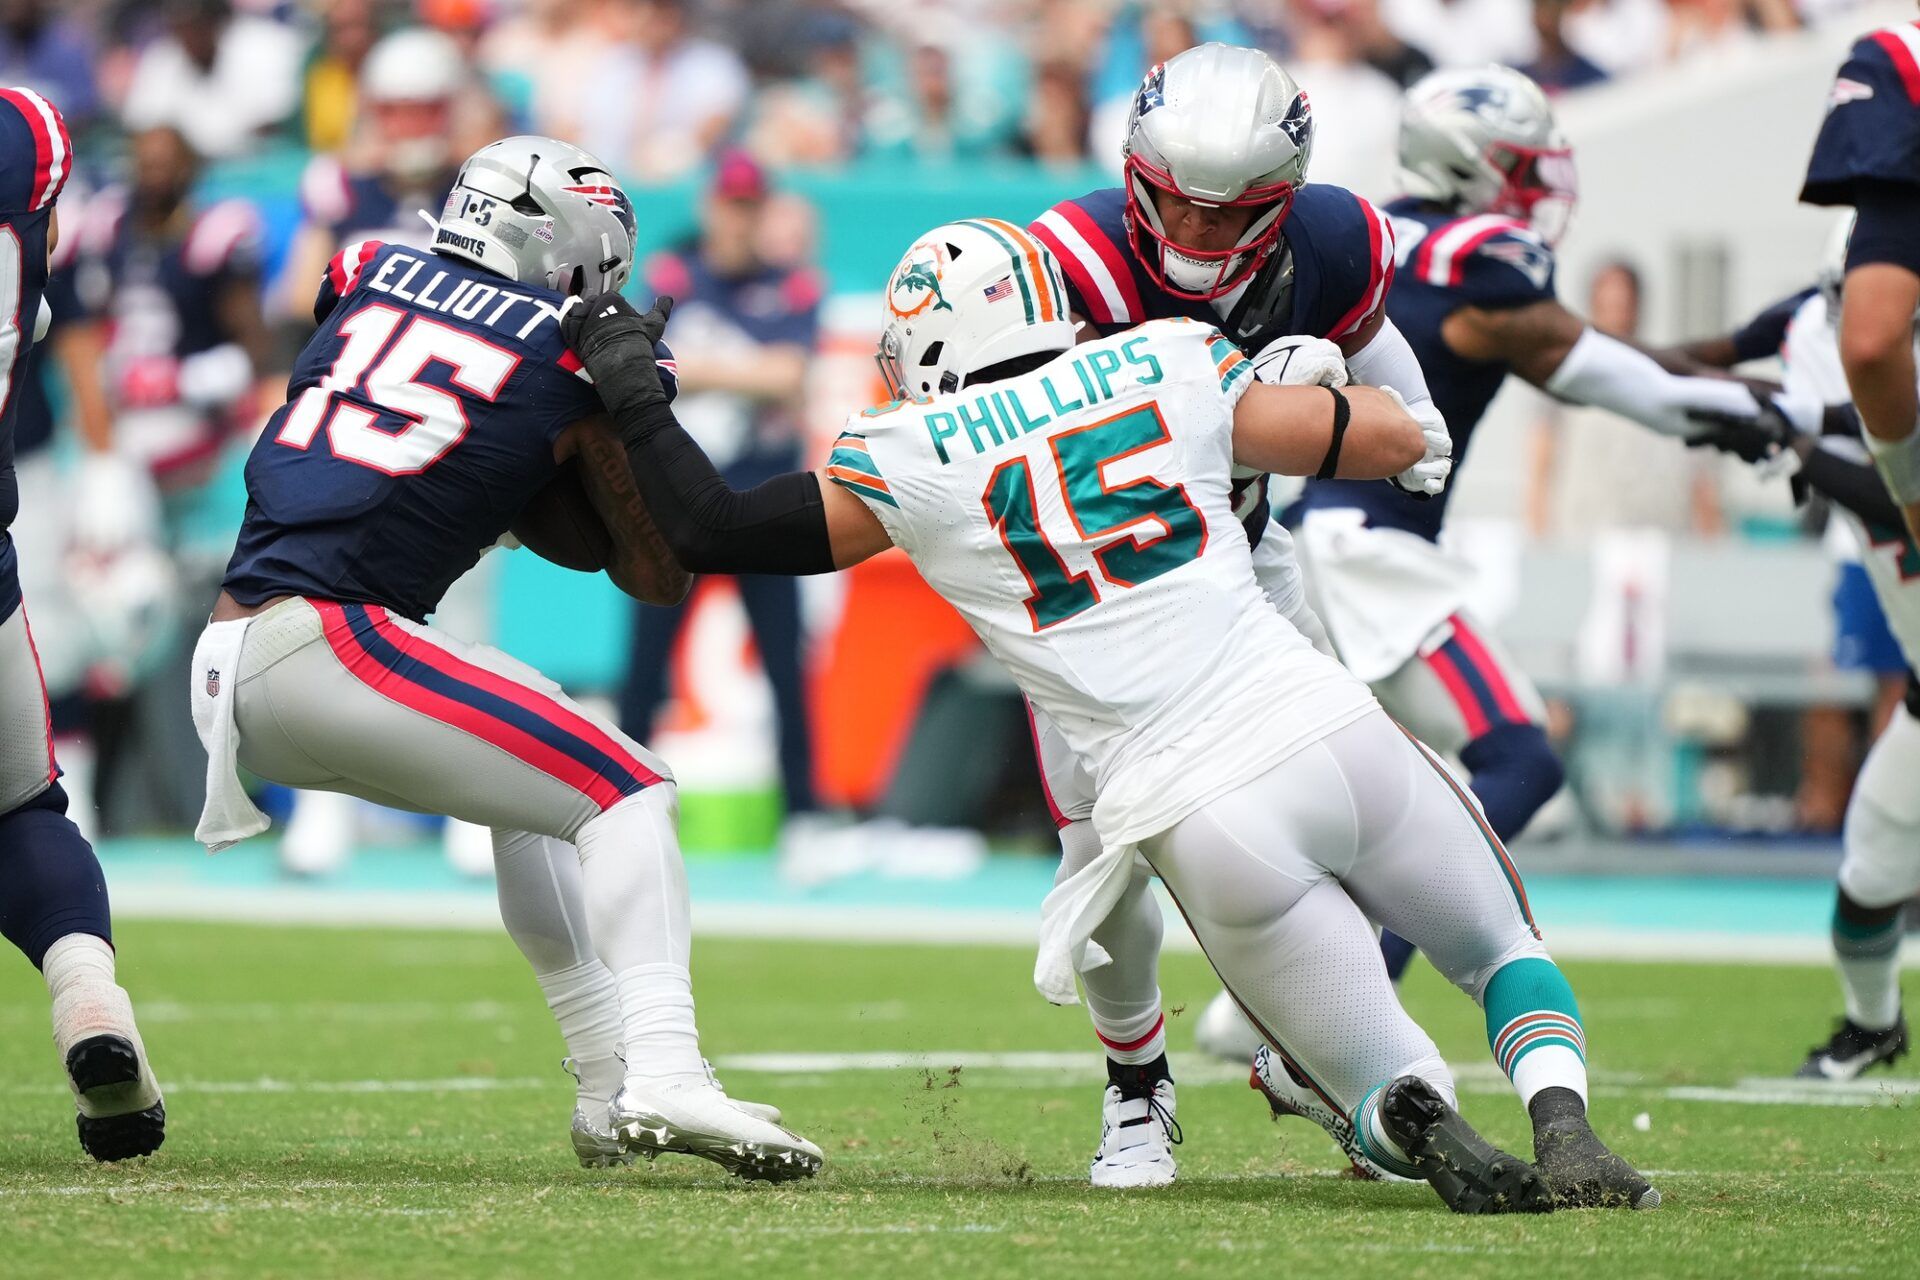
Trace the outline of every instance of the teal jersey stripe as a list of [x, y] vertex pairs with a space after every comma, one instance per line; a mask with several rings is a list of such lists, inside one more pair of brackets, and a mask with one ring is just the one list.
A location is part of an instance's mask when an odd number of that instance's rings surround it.
[[1234, 386], [1253, 375], [1253, 363], [1243, 358], [1231, 368], [1221, 380], [1221, 387], [1223, 391], [1231, 390]]
[[967, 219], [960, 224], [980, 230], [990, 236], [1008, 252], [1012, 263], [1012, 274], [1018, 282], [1025, 310], [1025, 319], [1028, 326], [1036, 323], [1036, 306], [1021, 250], [997, 229], [985, 223]]
[[829, 476], [832, 482], [838, 484], [859, 496], [874, 501], [882, 502], [897, 509], [899, 505], [890, 493], [880, 489], [857, 483], [850, 478], [842, 476]]
[[850, 449], [837, 448], [829, 455], [828, 466], [839, 466], [858, 471], [878, 479], [883, 478], [879, 468], [868, 453]]

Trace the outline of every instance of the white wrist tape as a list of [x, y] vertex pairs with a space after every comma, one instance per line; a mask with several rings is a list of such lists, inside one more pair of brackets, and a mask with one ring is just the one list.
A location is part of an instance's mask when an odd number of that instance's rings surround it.
[[1861, 434], [1877, 468], [1894, 498], [1904, 506], [1920, 502], [1920, 424], [1898, 441], [1885, 440], [1867, 431]]
[[1747, 418], [1757, 416], [1757, 408], [1747, 387], [1735, 381], [1673, 375], [1641, 351], [1588, 327], [1545, 383], [1545, 390], [1563, 399], [1607, 409], [1668, 436], [1687, 437], [1704, 429], [1687, 415], [1689, 410], [1699, 409]]

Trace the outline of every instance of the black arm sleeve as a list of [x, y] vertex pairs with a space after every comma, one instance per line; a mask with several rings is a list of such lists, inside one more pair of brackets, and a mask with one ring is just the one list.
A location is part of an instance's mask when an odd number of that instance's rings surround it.
[[634, 423], [620, 423], [635, 481], [656, 526], [684, 568], [693, 573], [755, 573], [797, 575], [828, 573], [835, 569], [818, 477], [809, 472], [785, 473], [744, 492], [730, 488], [695, 441], [676, 421], [669, 405], [655, 403], [640, 410]]
[[1889, 263], [1920, 275], [1920, 188], [1902, 183], [1861, 183], [1855, 198], [1857, 219], [1849, 241], [1845, 263], [1847, 270], [1872, 263]]
[[1775, 302], [1756, 315], [1730, 336], [1738, 364], [1778, 355], [1784, 342], [1787, 328], [1794, 314], [1816, 289], [1810, 287]]
[[1903, 530], [1905, 526], [1902, 511], [1894, 502], [1878, 472], [1870, 462], [1852, 460], [1825, 449], [1816, 443], [1804, 460], [1799, 474], [1813, 488], [1856, 515], [1868, 525]]

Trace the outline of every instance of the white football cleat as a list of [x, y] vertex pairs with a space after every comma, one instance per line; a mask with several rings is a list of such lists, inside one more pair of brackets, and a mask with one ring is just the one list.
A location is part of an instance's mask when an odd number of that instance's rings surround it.
[[287, 875], [305, 878], [329, 876], [343, 869], [351, 859], [358, 826], [358, 800], [345, 794], [313, 790], [298, 790], [280, 845], [280, 866]]
[[1208, 1054], [1236, 1064], [1246, 1063], [1263, 1042], [1261, 1035], [1253, 1026], [1229, 993], [1223, 989], [1203, 1011], [1196, 1028], [1196, 1047]]
[[787, 1181], [814, 1176], [824, 1163], [820, 1149], [810, 1141], [762, 1117], [767, 1108], [753, 1108], [733, 1101], [710, 1079], [679, 1079], [661, 1082], [630, 1076], [611, 1102], [611, 1129], [628, 1153], [651, 1159], [664, 1152], [693, 1155], [713, 1161], [743, 1180]]
[[576, 1106], [571, 1123], [571, 1140], [574, 1151], [582, 1168], [602, 1168], [631, 1165], [636, 1157], [629, 1153], [612, 1131], [607, 1107], [599, 1107], [599, 1119], [590, 1116], [584, 1106]]
[[53, 1000], [54, 1041], [75, 1099], [79, 1143], [97, 1161], [108, 1162], [152, 1154], [165, 1138], [165, 1109], [160, 1089], [135, 1026], [130, 998], [118, 984], [104, 980], [77, 981], [60, 992]]
[[1176, 1181], [1177, 1169], [1172, 1148], [1183, 1140], [1176, 1118], [1176, 1095], [1173, 1081], [1164, 1078], [1155, 1082], [1151, 1095], [1129, 1094], [1110, 1082], [1103, 1098], [1101, 1140], [1090, 1168], [1091, 1184], [1099, 1188], [1125, 1189], [1165, 1187]]
[[1307, 1119], [1325, 1131], [1350, 1159], [1353, 1176], [1365, 1180], [1388, 1181], [1409, 1181], [1384, 1169], [1369, 1158], [1356, 1141], [1351, 1123], [1331, 1107], [1305, 1083], [1296, 1080], [1284, 1059], [1263, 1043], [1253, 1055], [1249, 1085], [1264, 1096], [1274, 1117], [1293, 1116]]

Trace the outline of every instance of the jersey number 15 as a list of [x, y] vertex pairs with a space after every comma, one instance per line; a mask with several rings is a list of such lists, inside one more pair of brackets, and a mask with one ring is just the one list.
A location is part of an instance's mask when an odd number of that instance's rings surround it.
[[417, 380], [430, 362], [447, 366], [450, 384], [479, 401], [492, 402], [519, 364], [520, 357], [461, 329], [376, 303], [349, 314], [337, 328], [346, 341], [330, 372], [316, 385], [306, 389], [294, 403], [275, 439], [278, 443], [305, 451], [323, 428], [335, 457], [393, 476], [418, 474], [437, 462], [464, 437], [470, 422], [460, 394]]
[[[1052, 468], [1077, 542], [1089, 546], [1100, 579], [1114, 588], [1132, 588], [1196, 559], [1206, 546], [1207, 524], [1181, 485], [1168, 485], [1146, 476], [1115, 485], [1106, 478], [1109, 466], [1172, 440], [1156, 404], [1150, 403], [1108, 419], [1062, 432], [1051, 438]], [[998, 534], [1032, 589], [1025, 602], [1036, 633], [1071, 618], [1101, 602], [1101, 590], [1092, 573], [1071, 570], [1040, 522], [1033, 461], [1022, 455], [997, 466], [981, 498]]]

